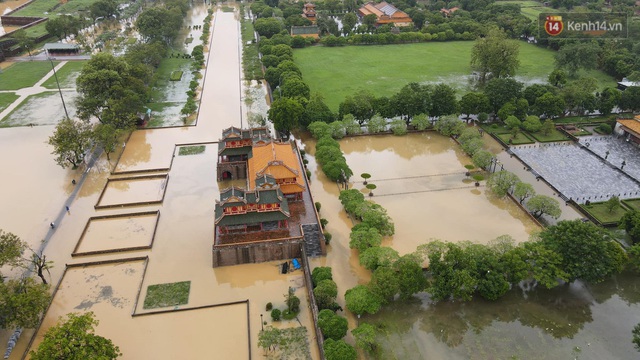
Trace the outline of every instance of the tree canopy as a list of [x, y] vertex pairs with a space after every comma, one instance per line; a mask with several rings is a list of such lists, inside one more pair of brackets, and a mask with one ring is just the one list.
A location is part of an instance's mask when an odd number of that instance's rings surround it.
[[73, 120], [66, 117], [56, 125], [53, 135], [49, 138], [48, 142], [54, 149], [52, 153], [56, 156], [55, 160], [57, 164], [64, 168], [71, 166], [75, 169], [83, 162], [85, 153], [89, 148], [91, 144], [92, 132], [92, 125], [87, 122]]
[[606, 230], [591, 223], [578, 220], [560, 221], [557, 225], [551, 226], [542, 231], [539, 236], [544, 245], [558, 254], [562, 257], [562, 267], [567, 273], [570, 280], [580, 279], [590, 282], [599, 282], [621, 271], [626, 262], [626, 255], [620, 245], [611, 238]]
[[114, 345], [112, 341], [101, 336], [95, 334], [94, 327], [98, 325], [98, 321], [94, 317], [93, 312], [88, 312], [81, 315], [73, 313], [68, 314], [65, 318], [61, 318], [58, 324], [48, 329], [44, 336], [43, 340], [36, 351], [30, 351], [31, 359], [38, 360], [64, 359], [69, 360], [101, 359], [108, 360], [115, 359], [122, 355], [118, 346]]
[[148, 88], [146, 84], [148, 73], [140, 73], [140, 67], [129, 65], [124, 58], [116, 57], [107, 53], [100, 53], [95, 55], [86, 63], [77, 79], [77, 88], [79, 96], [77, 100], [78, 114], [81, 119], [87, 120], [94, 116], [102, 123], [110, 124], [119, 129], [125, 129], [133, 127], [138, 119], [137, 114], [143, 111], [147, 96]]
[[516, 70], [520, 64], [518, 59], [519, 51], [519, 44], [513, 40], [509, 40], [504, 32], [497, 28], [492, 28], [484, 38], [477, 39], [472, 50], [471, 59], [471, 65], [474, 70], [478, 71], [482, 81], [490, 77], [495, 78], [502, 78], [514, 76]]

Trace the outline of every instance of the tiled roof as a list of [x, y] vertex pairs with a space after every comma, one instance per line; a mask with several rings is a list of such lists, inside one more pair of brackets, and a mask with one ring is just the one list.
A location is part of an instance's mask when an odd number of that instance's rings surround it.
[[636, 119], [625, 119], [617, 120], [617, 122], [621, 124], [623, 126], [639, 135], [640, 135], [640, 116], [636, 116]]
[[[304, 185], [298, 159], [289, 142], [282, 143], [273, 141], [265, 145], [259, 146], [254, 146], [252, 150], [252, 155], [248, 161], [248, 174], [249, 178], [255, 180], [256, 176], [271, 175], [274, 179], [296, 178], [296, 183], [304, 190]], [[252, 189], [256, 186], [254, 181], [250, 181], [250, 185]], [[283, 190], [286, 195], [288, 192]]]

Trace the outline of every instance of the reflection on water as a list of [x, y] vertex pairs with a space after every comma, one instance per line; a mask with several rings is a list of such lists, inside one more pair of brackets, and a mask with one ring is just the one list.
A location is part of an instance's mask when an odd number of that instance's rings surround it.
[[631, 329], [640, 319], [638, 303], [640, 297], [635, 274], [623, 274], [606, 282], [592, 286], [576, 283], [549, 290], [538, 289], [525, 293], [520, 289], [512, 290], [496, 303], [479, 299], [468, 303], [458, 302], [449, 302], [433, 304], [425, 294], [418, 299], [393, 303], [374, 316], [365, 317], [362, 321], [376, 325], [381, 331], [379, 337], [385, 352], [384, 358], [421, 359], [429, 358], [446, 359], [468, 358], [473, 359], [502, 359], [507, 358], [530, 359], [538, 358], [547, 359], [575, 358], [586, 359], [628, 359], [637, 358], [637, 353], [631, 342]]

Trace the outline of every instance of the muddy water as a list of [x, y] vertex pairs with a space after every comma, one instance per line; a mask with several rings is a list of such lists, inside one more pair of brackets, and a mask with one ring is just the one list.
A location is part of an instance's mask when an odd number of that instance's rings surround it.
[[372, 176], [369, 182], [375, 184], [374, 196], [369, 198], [387, 209], [395, 224], [396, 234], [384, 242], [403, 254], [414, 251], [417, 246], [433, 238], [451, 241], [469, 240], [481, 243], [485, 243], [503, 234], [509, 234], [518, 241], [526, 241], [531, 233], [538, 228], [533, 221], [511, 201], [504, 199], [495, 199], [486, 192], [484, 187], [477, 188], [466, 178], [464, 165], [470, 163], [470, 159], [462, 153], [452, 140], [433, 133], [407, 135], [401, 138], [393, 136], [357, 137], [341, 140], [341, 147], [350, 166], [354, 173], [352, 187], [368, 194], [359, 174], [368, 173]]
[[[190, 54], [195, 46], [201, 44], [200, 38], [202, 34], [202, 29], [193, 29], [186, 26], [199, 25], [204, 25], [204, 19], [207, 15], [207, 11], [209, 7], [206, 3], [202, 2], [195, 3], [194, 2], [189, 10], [188, 10], [183, 22], [184, 26], [177, 37], [175, 43], [177, 48], [180, 49], [186, 53]], [[194, 39], [188, 44], [185, 43], [186, 39], [190, 37]]]
[[378, 325], [385, 329], [386, 335], [378, 336], [384, 348], [383, 358], [424, 359], [503, 359], [507, 358], [530, 359], [637, 359], [637, 353], [631, 342], [631, 330], [640, 320], [640, 292], [637, 285], [637, 275], [623, 274], [613, 280], [591, 286], [585, 286], [579, 283], [551, 290], [536, 290], [525, 295], [519, 289], [510, 292], [498, 302], [476, 301], [468, 303], [449, 303], [433, 304], [425, 296], [410, 302], [399, 302], [393, 304], [374, 316], [364, 317], [361, 321]]
[[91, 220], [85, 233], [81, 239], [77, 251], [78, 253], [116, 249], [122, 249], [141, 246], [147, 246], [152, 243], [153, 235], [157, 219], [157, 214], [155, 214], [125, 217], [98, 219]]
[[108, 183], [103, 195], [98, 205], [105, 206], [146, 202], [157, 201], [161, 200], [164, 194], [164, 188], [167, 183], [167, 177], [159, 178], [123, 179], [112, 180]]
[[[632, 327], [640, 321], [640, 294], [635, 275], [624, 274], [611, 281], [592, 286], [578, 283], [548, 291], [537, 289], [524, 294], [520, 289], [513, 290], [498, 302], [475, 301], [467, 303], [449, 303], [433, 304], [425, 293], [410, 301], [393, 303], [376, 315], [357, 319], [350, 317], [350, 326], [357, 326], [358, 321], [372, 323], [382, 329], [378, 338], [383, 348], [382, 359], [469, 359], [538, 358], [619, 359], [636, 358], [636, 353], [630, 341]], [[434, 191], [428, 189], [456, 185], [465, 175], [456, 175], [468, 161], [449, 140], [435, 135], [415, 135], [407, 137], [384, 137], [354, 138], [341, 141], [341, 148], [355, 174], [352, 185], [366, 193], [358, 175], [364, 171], [372, 174], [370, 182], [379, 185], [372, 200], [384, 206], [395, 221], [396, 234], [384, 243], [404, 253], [412, 251], [417, 244], [434, 237], [449, 241], [470, 240], [483, 243], [501, 234], [509, 234], [523, 242], [536, 227], [513, 203], [489, 197], [483, 188]], [[338, 186], [328, 181], [316, 166], [315, 159], [308, 157], [314, 198], [322, 203], [321, 216], [330, 220], [326, 229], [334, 235], [326, 258], [313, 260], [313, 266], [331, 266], [340, 294], [338, 301], [342, 305], [344, 291], [359, 283], [367, 282], [370, 275], [358, 265], [357, 253], [348, 247], [351, 222], [345, 215], [337, 198]], [[506, 167], [517, 172], [518, 162], [501, 153], [499, 157]], [[306, 152], [314, 154], [314, 141], [305, 139]], [[552, 195], [549, 189], [544, 190], [540, 183], [535, 183], [536, 191]], [[415, 192], [410, 194], [390, 195], [407, 189]], [[570, 217], [573, 210], [563, 209], [563, 215]], [[437, 180], [431, 180], [434, 174], [444, 174]], [[412, 174], [425, 177], [406, 178]], [[397, 157], [392, 153], [399, 146]], [[520, 176], [527, 181], [525, 172]]]

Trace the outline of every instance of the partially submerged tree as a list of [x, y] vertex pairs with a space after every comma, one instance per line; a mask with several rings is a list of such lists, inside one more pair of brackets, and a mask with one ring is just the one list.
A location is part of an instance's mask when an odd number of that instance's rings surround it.
[[544, 195], [533, 195], [529, 200], [526, 205], [527, 207], [535, 218], [539, 218], [545, 214], [557, 219], [561, 215], [561, 211], [560, 206], [558, 201], [548, 196]]
[[57, 124], [53, 134], [47, 142], [55, 148], [52, 154], [56, 155], [55, 161], [59, 165], [64, 168], [71, 165], [75, 169], [83, 162], [85, 153], [89, 148], [91, 144], [92, 126], [88, 123], [67, 118], [62, 120]]
[[110, 340], [95, 334], [94, 327], [98, 325], [98, 320], [95, 319], [93, 312], [88, 312], [81, 315], [73, 313], [68, 314], [66, 318], [62, 318], [60, 323], [48, 329], [44, 336], [43, 340], [36, 351], [31, 351], [30, 354], [32, 360], [46, 360], [57, 359], [74, 360], [97, 359], [112, 360], [121, 356], [120, 349]]

